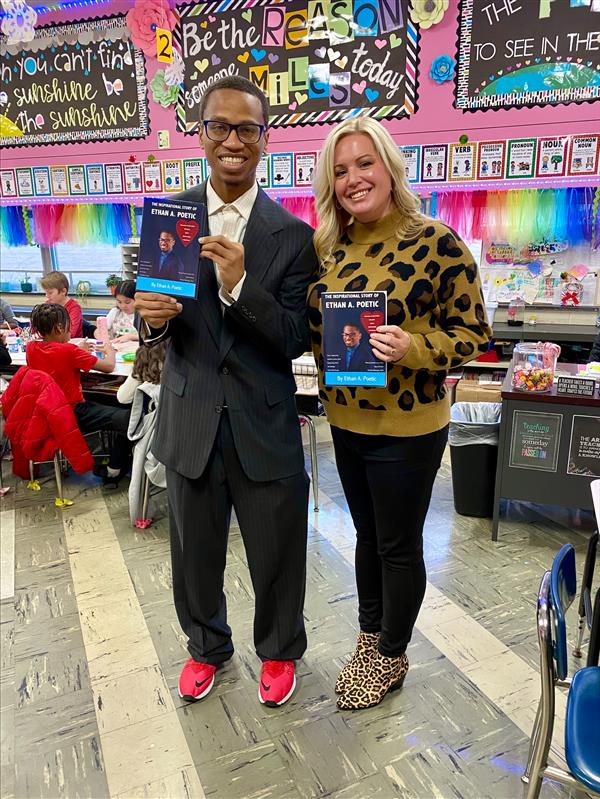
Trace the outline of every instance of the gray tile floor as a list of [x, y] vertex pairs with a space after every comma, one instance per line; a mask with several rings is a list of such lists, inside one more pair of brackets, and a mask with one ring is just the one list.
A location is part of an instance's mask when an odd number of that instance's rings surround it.
[[[449, 460], [443, 460], [426, 526], [428, 596], [409, 650], [411, 666], [404, 688], [373, 709], [348, 714], [337, 711], [333, 686], [338, 670], [353, 647], [356, 633], [356, 599], [352, 563], [353, 531], [337, 475], [325, 424], [320, 427], [321, 511], [311, 515], [306, 612], [309, 648], [298, 668], [298, 689], [286, 707], [272, 710], [257, 703], [258, 662], [251, 641], [253, 596], [240, 534], [234, 523], [230, 536], [226, 588], [237, 654], [218, 674], [218, 683], [206, 701], [189, 706], [176, 695], [178, 673], [187, 656], [172, 604], [169, 552], [163, 495], [157, 499], [154, 526], [143, 531], [129, 525], [126, 490], [103, 491], [92, 477], [71, 476], [66, 483], [74, 507], [63, 511], [54, 508], [50, 472], [38, 494], [9, 478], [11, 492], [2, 500], [3, 552], [13, 558], [7, 540], [14, 520], [14, 590], [3, 587], [0, 609], [0, 718], [1, 726], [0, 797], [213, 797], [220, 799], [365, 798], [507, 799], [521, 796], [520, 777], [527, 751], [527, 712], [534, 708], [538, 689], [535, 599], [540, 577], [563, 542], [574, 543], [581, 572], [587, 538], [593, 528], [592, 517], [511, 504], [501, 526], [499, 543], [490, 542], [490, 521], [457, 516], [453, 510]], [[546, 785], [542, 797], [566, 797], [559, 785]]]

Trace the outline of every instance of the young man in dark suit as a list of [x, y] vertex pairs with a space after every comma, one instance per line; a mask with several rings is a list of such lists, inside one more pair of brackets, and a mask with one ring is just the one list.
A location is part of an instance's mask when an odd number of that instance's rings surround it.
[[174, 252], [175, 243], [175, 237], [171, 231], [163, 230], [159, 233], [158, 250], [156, 256], [155, 270], [154, 274], [165, 280], [179, 280], [184, 269], [183, 263], [179, 256]]
[[255, 593], [254, 644], [262, 663], [258, 697], [262, 703], [276, 707], [289, 699], [295, 687], [295, 663], [307, 648], [303, 616], [305, 582], [308, 486], [296, 406], [291, 360], [309, 348], [306, 299], [307, 286], [317, 268], [311, 228], [268, 198], [256, 184], [256, 168], [268, 142], [268, 104], [262, 91], [244, 78], [229, 76], [209, 86], [200, 104], [200, 141], [211, 169], [210, 180], [179, 197], [207, 204], [210, 235], [201, 239], [198, 299], [177, 301], [165, 295], [137, 293], [136, 306], [146, 325], [146, 346], [164, 336], [172, 337], [162, 379], [154, 454], [167, 468], [175, 606], [182, 627], [188, 637], [189, 658], [180, 676], [179, 695], [192, 701], [205, 697], [212, 687], [216, 669], [234, 653], [223, 588], [228, 530], [233, 505], [240, 525]]

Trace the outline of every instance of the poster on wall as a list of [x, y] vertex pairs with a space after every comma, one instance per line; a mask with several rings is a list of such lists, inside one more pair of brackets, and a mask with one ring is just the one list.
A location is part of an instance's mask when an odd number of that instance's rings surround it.
[[562, 424], [562, 414], [530, 412], [514, 410], [513, 416], [512, 432], [509, 467], [553, 472], [557, 470], [558, 457], [560, 446], [560, 436]]
[[64, 166], [51, 166], [50, 169], [52, 192], [52, 196], [67, 196], [69, 193], [67, 173], [67, 168]]
[[141, 168], [141, 164], [137, 163], [125, 163], [123, 166], [124, 173], [125, 187], [125, 193], [141, 193], [143, 190]]
[[86, 194], [86, 190], [85, 169], [84, 165], [69, 165], [67, 168], [68, 174], [69, 194], [74, 195], [82, 195]]
[[198, 158], [196, 159], [185, 159], [183, 162], [185, 188], [188, 189], [202, 184], [204, 180], [203, 164], [204, 158]]
[[49, 168], [37, 166], [38, 167], [33, 167], [34, 188], [36, 196], [51, 196], [51, 185]]
[[476, 160], [476, 143], [469, 143], [465, 144], [450, 144], [450, 153], [449, 180], [454, 181], [466, 181], [473, 180], [475, 176]]
[[573, 136], [571, 138], [568, 161], [568, 173], [570, 176], [579, 175], [594, 175], [597, 173], [600, 147], [600, 134], [591, 135]]
[[422, 145], [421, 182], [442, 182], [446, 180], [447, 170], [447, 164], [448, 144], [442, 145]]
[[317, 160], [317, 152], [309, 152], [307, 153], [295, 153], [294, 158], [294, 182], [296, 187], [311, 187]]
[[533, 138], [529, 139], [509, 140], [507, 147], [507, 163], [506, 178], [529, 178], [533, 177], [535, 169], [535, 160], [537, 140]]
[[567, 470], [567, 474], [588, 477], [600, 477], [600, 417], [596, 416], [574, 415], [572, 419], [572, 425]]
[[172, 161], [162, 161], [163, 179], [164, 188], [166, 192], [177, 192], [182, 190], [183, 186], [183, 181], [182, 160], [176, 160]]
[[142, 138], [149, 133], [144, 55], [142, 51], [134, 48], [130, 40], [125, 15], [37, 28], [33, 40], [18, 47], [7, 46], [5, 36], [0, 42], [0, 91], [7, 97], [2, 109], [5, 121], [0, 139], [0, 146], [11, 147], [35, 146], [45, 144]]
[[407, 178], [410, 183], [418, 183], [420, 180], [420, 145], [406, 145], [400, 147], [403, 156]]
[[270, 157], [266, 154], [261, 157], [257, 167], [256, 176], [258, 185], [263, 189], [271, 187], [270, 168]]
[[568, 141], [568, 137], [564, 136], [552, 138], [538, 138], [537, 151], [536, 177], [557, 177], [564, 176], [566, 168]]
[[293, 153], [277, 153], [271, 155], [271, 176], [273, 188], [293, 187]]
[[154, 192], [162, 192], [162, 184], [161, 167], [159, 161], [148, 161], [143, 163], [143, 189], [145, 193]]
[[499, 180], [504, 178], [505, 170], [506, 148], [506, 141], [496, 141], [479, 142], [478, 148], [477, 169], [477, 180]]
[[13, 169], [0, 170], [0, 187], [2, 196], [7, 198], [10, 197], [17, 197], [17, 191], [15, 174]]
[[600, 70], [599, 23], [590, 0], [465, 0], [460, 3], [459, 51], [457, 72], [456, 107], [463, 110], [479, 110], [588, 101], [600, 98]]
[[409, 15], [409, 0], [387, 0], [375, 3], [362, 0], [343, 0], [334, 3], [297, 0], [282, 3], [277, 0], [262, 0], [249, 7], [241, 2], [219, 4], [208, 2], [180, 6], [181, 21], [174, 31], [174, 38], [183, 55], [185, 75], [177, 106], [178, 129], [189, 134], [197, 133], [199, 100], [206, 88], [218, 78], [228, 75], [240, 75], [249, 79], [266, 92], [270, 102], [270, 127], [281, 127], [340, 121], [350, 115], [368, 115], [380, 120], [408, 116], [415, 112], [418, 32]]
[[19, 197], [29, 197], [34, 196], [34, 189], [32, 171], [28, 166], [23, 168], [16, 168], [16, 183]]
[[123, 173], [121, 164], [105, 164], [105, 172], [106, 190], [108, 194], [120, 194], [124, 192]]
[[104, 177], [104, 169], [102, 164], [86, 164], [86, 177], [88, 189], [88, 194], [92, 195], [97, 194], [104, 194], [105, 190]]

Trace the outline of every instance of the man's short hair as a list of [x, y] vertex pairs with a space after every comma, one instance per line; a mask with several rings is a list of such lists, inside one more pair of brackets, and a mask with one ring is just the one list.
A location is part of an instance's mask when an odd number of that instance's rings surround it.
[[65, 307], [56, 303], [42, 303], [33, 308], [30, 319], [32, 328], [38, 333], [43, 336], [50, 335], [60, 326], [64, 330], [70, 330], [70, 317]]
[[252, 95], [260, 100], [264, 122], [268, 127], [269, 117], [269, 105], [266, 97], [263, 91], [251, 81], [241, 76], [234, 75], [224, 77], [216, 81], [207, 87], [201, 98], [199, 106], [199, 119], [201, 123], [204, 118], [204, 113], [208, 99], [212, 93], [219, 90], [230, 89], [238, 91]]
[[173, 232], [167, 229], [166, 229], [159, 231], [159, 238], [164, 234], [168, 235], [170, 237], [175, 241], [175, 236]]
[[59, 271], [53, 271], [41, 278], [40, 284], [44, 290], [55, 289], [59, 290], [66, 289], [68, 294], [69, 288], [69, 282], [65, 274]]

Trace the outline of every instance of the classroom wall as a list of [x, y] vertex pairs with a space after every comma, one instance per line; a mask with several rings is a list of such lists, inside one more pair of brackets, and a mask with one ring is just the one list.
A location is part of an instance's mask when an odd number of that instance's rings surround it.
[[[456, 57], [459, 0], [451, 0], [442, 23], [421, 32], [418, 77], [418, 111], [409, 118], [384, 122], [399, 144], [425, 144], [455, 142], [465, 133], [472, 141], [521, 137], [595, 133], [600, 131], [599, 103], [588, 103], [503, 110], [464, 112], [453, 108], [454, 81], [439, 86], [428, 75], [432, 60], [443, 53]], [[149, 95], [150, 135], [143, 140], [67, 144], [5, 149], [2, 158], [2, 168], [22, 166], [80, 163], [96, 163], [127, 160], [132, 153], [142, 162], [150, 153], [159, 158], [191, 158], [202, 154], [194, 136], [185, 136], [176, 130], [175, 107], [164, 109], [152, 101]], [[319, 148], [330, 127], [326, 124], [286, 129], [272, 129], [270, 141], [270, 151], [304, 151]], [[105, 4], [39, 15], [39, 24], [43, 25], [124, 13], [133, 5], [133, 0], [113, 0]], [[157, 135], [158, 130], [170, 130], [170, 150], [158, 150]], [[148, 80], [152, 78], [157, 66], [157, 61], [147, 61]]]

